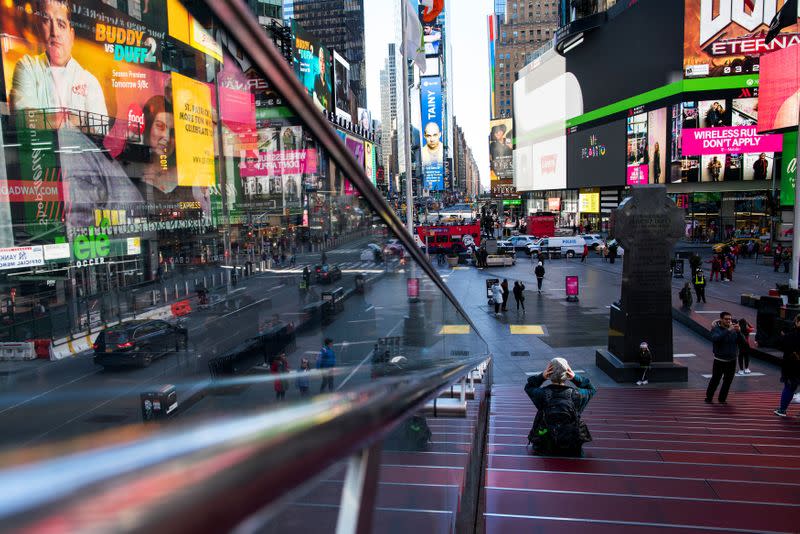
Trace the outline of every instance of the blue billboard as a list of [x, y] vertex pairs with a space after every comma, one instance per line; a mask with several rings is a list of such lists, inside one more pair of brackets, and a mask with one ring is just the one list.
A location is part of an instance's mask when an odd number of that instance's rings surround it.
[[441, 77], [437, 76], [421, 77], [420, 87], [422, 136], [421, 145], [421, 157], [425, 188], [429, 191], [439, 191], [444, 190], [444, 146], [442, 137], [443, 129], [443, 105]]

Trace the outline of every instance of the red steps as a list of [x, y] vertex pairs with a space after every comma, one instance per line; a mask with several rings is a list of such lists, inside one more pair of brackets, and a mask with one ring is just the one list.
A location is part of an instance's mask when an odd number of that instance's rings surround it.
[[800, 421], [779, 419], [771, 414], [777, 402], [779, 392], [732, 393], [729, 406], [703, 404], [702, 391], [653, 389], [601, 389], [584, 414], [595, 440], [585, 447], [585, 458], [547, 458], [533, 456], [526, 444], [535, 409], [520, 387], [495, 387], [491, 401], [483, 515], [485, 532], [576, 532], [591, 528], [593, 533], [643, 532], [798, 532], [800, 526]]

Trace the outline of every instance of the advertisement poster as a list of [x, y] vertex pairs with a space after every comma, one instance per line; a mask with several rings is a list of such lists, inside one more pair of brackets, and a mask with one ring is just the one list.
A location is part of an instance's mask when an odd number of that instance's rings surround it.
[[784, 134], [784, 142], [781, 174], [780, 191], [780, 204], [783, 206], [793, 206], [795, 202], [797, 167], [797, 132]]
[[332, 55], [333, 56], [334, 78], [334, 103], [336, 116], [347, 120], [351, 120], [351, 115], [349, 109], [349, 102], [350, 64], [346, 59], [334, 51]]
[[21, 268], [44, 265], [43, 246], [33, 246], [31, 247], [22, 247], [0, 248], [0, 270]]
[[800, 43], [797, 24], [784, 28], [768, 46], [765, 42], [765, 36], [771, 22], [786, 0], [685, 0], [683, 72], [687, 78], [708, 77], [758, 73], [760, 68], [760, 58], [765, 54], [792, 46]]
[[775, 152], [781, 152], [783, 145], [782, 136], [778, 134], [762, 135], [757, 134], [759, 102], [757, 91], [747, 90], [752, 95], [739, 98], [720, 98], [712, 100], [684, 102], [672, 107], [671, 126], [671, 179], [672, 183], [685, 182], [710, 182], [768, 180], [772, 178]]
[[682, 130], [682, 151], [684, 155], [696, 155], [731, 154], [765, 152], [780, 152], [782, 148], [782, 136], [774, 134], [758, 135], [756, 126], [735, 126], [731, 127], [688, 129]]
[[600, 213], [600, 194], [599, 189], [593, 188], [588, 188], [579, 190], [579, 212], [584, 213], [593, 214]]
[[420, 95], [421, 123], [423, 127], [421, 149], [421, 156], [424, 179], [425, 189], [429, 191], [444, 190], [444, 146], [442, 138], [443, 103], [441, 77], [422, 77], [420, 81]]
[[667, 145], [666, 141], [667, 123], [667, 108], [661, 108], [647, 112], [643, 111], [628, 117], [627, 122], [627, 185], [666, 183], [666, 161]]
[[294, 41], [293, 52], [293, 63], [295, 73], [320, 111], [326, 110], [333, 113], [333, 90], [331, 66], [331, 53], [314, 41], [312, 36], [293, 20], [292, 25], [292, 33]]
[[628, 117], [627, 122], [627, 178], [626, 183], [629, 185], [647, 184], [649, 176], [649, 158], [647, 148], [647, 113], [641, 113]]
[[658, 184], [666, 183], [667, 134], [667, 108], [661, 108], [648, 112], [648, 132], [647, 151], [649, 162], [649, 183]]
[[431, 22], [426, 22], [423, 18], [423, 12], [425, 8], [422, 4], [419, 8], [420, 22], [422, 24], [424, 47], [426, 56], [438, 56], [440, 52], [442, 41], [442, 26], [439, 22], [440, 19], [435, 19]]
[[212, 116], [211, 89], [209, 85], [173, 72], [172, 77], [173, 108], [175, 112], [174, 117], [178, 186], [191, 186], [210, 187], [215, 185], [215, 158]]
[[371, 181], [373, 185], [376, 185], [375, 166], [375, 151], [374, 144], [368, 141], [364, 141], [365, 165], [365, 171], [367, 178]]
[[512, 125], [512, 119], [495, 119], [490, 122], [489, 151], [490, 159], [491, 179], [513, 179], [513, 147], [512, 140], [513, 136]]
[[800, 46], [794, 46], [784, 50], [777, 51], [766, 56], [762, 60], [758, 104], [759, 113], [758, 118], [758, 128], [760, 132], [772, 131], [795, 127], [798, 125], [798, 115], [800, 111]]

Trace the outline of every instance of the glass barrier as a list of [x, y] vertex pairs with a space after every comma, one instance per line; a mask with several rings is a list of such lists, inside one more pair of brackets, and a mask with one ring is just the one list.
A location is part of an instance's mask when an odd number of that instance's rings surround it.
[[[489, 353], [486, 345], [458, 309], [423, 271], [329, 154], [249, 58], [246, 50], [194, 2], [190, 13], [180, 0], [133, 2], [10, 0], [0, 5], [3, 74], [0, 140], [0, 420], [4, 428], [0, 448], [8, 450], [148, 423], [224, 416], [304, 401], [319, 393], [354, 388], [382, 377]], [[331, 53], [296, 26], [291, 33], [291, 64], [316, 106], [330, 118], [341, 112]], [[374, 184], [375, 134], [352, 120], [335, 132]]]

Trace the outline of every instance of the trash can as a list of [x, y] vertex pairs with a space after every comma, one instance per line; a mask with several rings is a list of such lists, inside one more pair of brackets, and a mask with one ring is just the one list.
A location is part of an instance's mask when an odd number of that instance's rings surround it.
[[355, 288], [357, 293], [364, 293], [365, 291], [366, 279], [364, 274], [358, 274], [355, 278]]
[[167, 419], [170, 415], [174, 413], [178, 406], [176, 390], [175, 385], [165, 385], [157, 390], [144, 392], [140, 394], [140, 401], [142, 413], [143, 422], [162, 420]]

